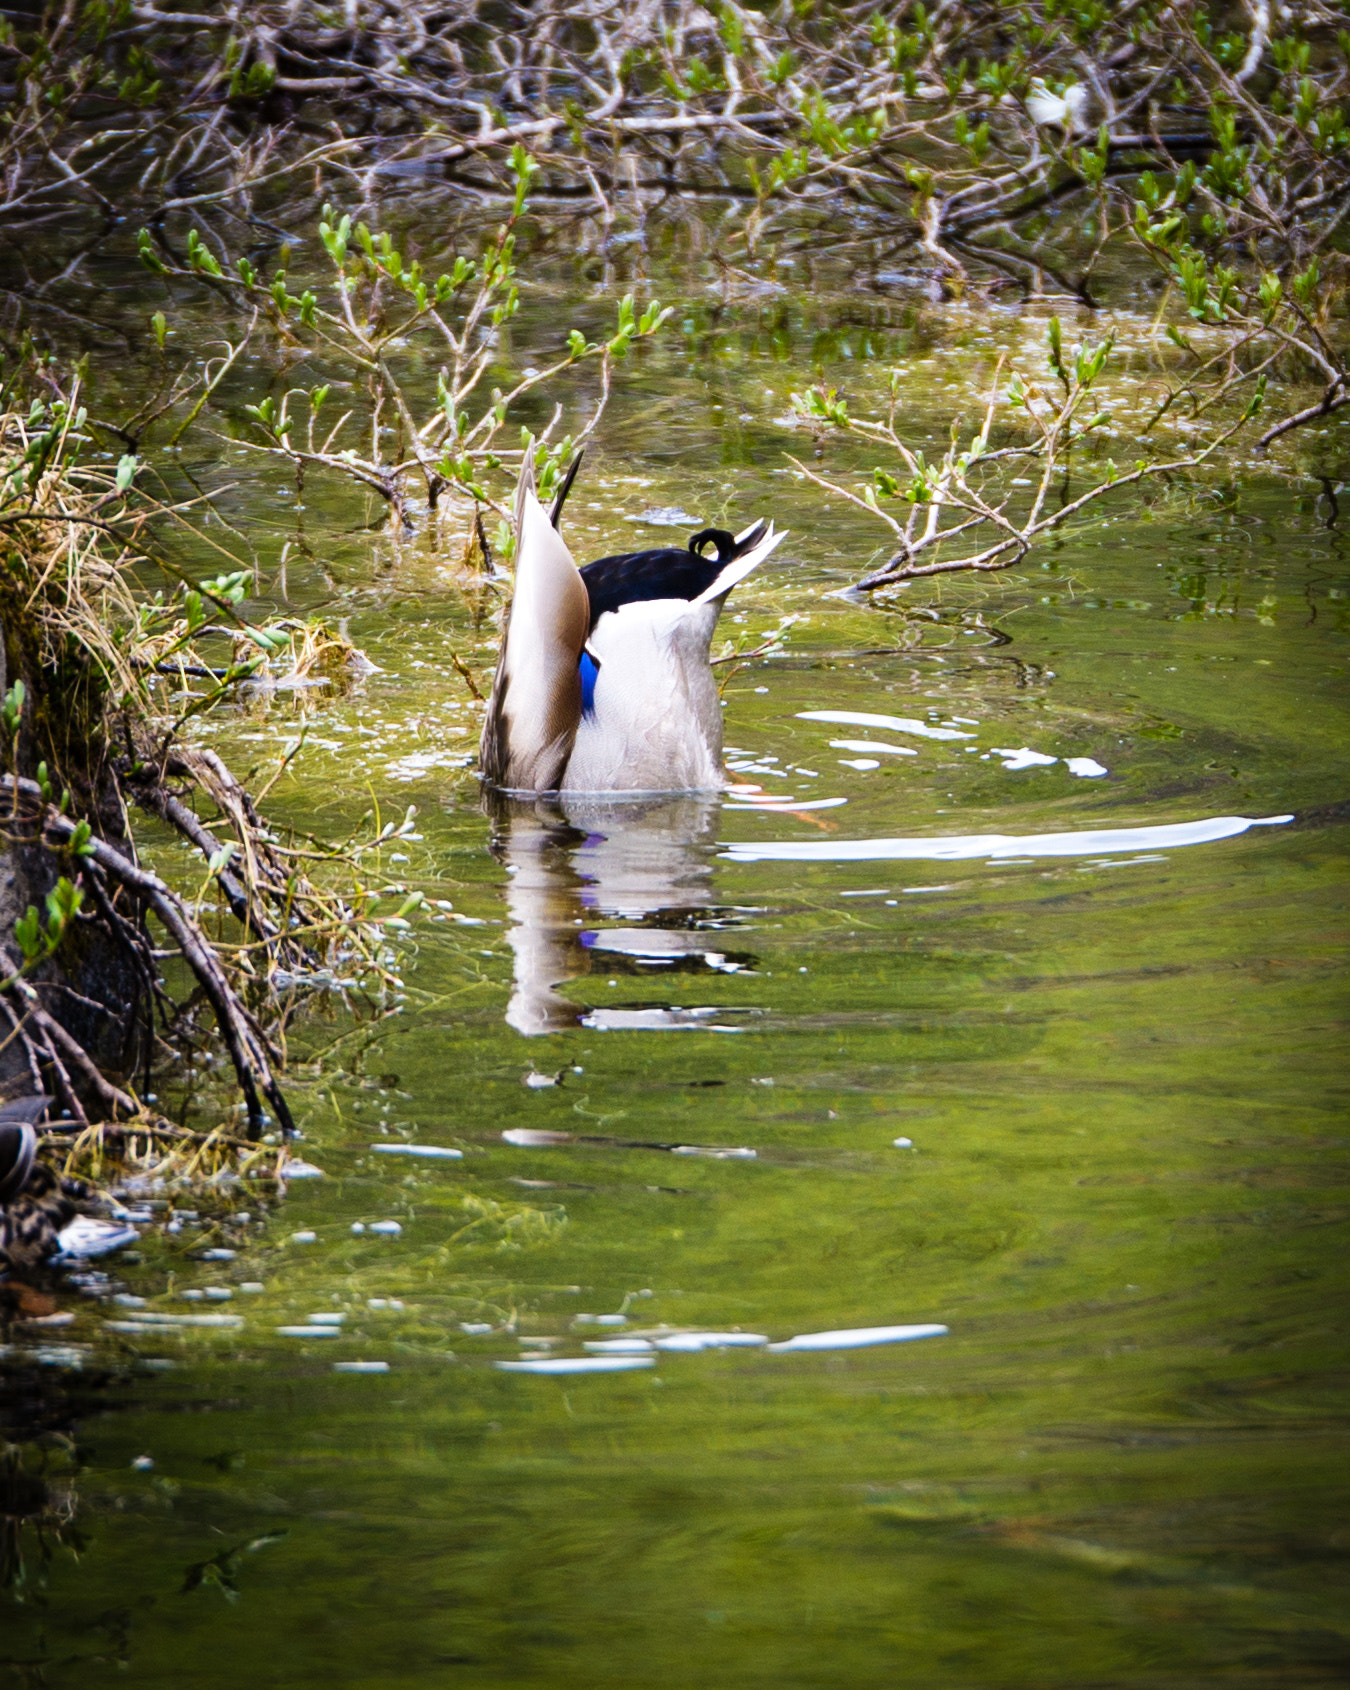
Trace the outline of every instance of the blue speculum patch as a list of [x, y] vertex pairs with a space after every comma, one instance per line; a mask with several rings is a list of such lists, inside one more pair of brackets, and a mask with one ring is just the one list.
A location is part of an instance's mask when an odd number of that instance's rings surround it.
[[598, 674], [598, 665], [588, 652], [583, 651], [580, 661], [580, 671], [582, 686], [582, 699], [583, 713], [594, 714], [594, 698], [596, 681]]

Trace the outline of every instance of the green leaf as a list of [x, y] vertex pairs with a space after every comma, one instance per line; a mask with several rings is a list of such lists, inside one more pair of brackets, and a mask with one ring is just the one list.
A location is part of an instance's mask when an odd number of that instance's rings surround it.
[[203, 581], [201, 589], [219, 599], [224, 599], [236, 605], [244, 599], [247, 584], [252, 581], [252, 572], [246, 569], [221, 574], [215, 578]]
[[34, 962], [45, 948], [41, 935], [39, 921], [39, 912], [35, 906], [30, 905], [25, 914], [16, 920], [14, 927], [15, 936], [26, 962]]
[[196, 229], [189, 229], [187, 240], [188, 259], [191, 266], [205, 274], [215, 277], [221, 277], [223, 273], [220, 264], [208, 247], [203, 243]]
[[26, 693], [26, 689], [22, 680], [16, 680], [5, 694], [0, 706], [0, 718], [8, 735], [12, 739], [17, 733], [22, 716]]
[[1267, 375], [1263, 372], [1257, 379], [1255, 390], [1244, 411], [1242, 422], [1250, 421], [1263, 408], [1267, 385]]
[[1063, 381], [1067, 383], [1068, 378], [1063, 359], [1062, 326], [1056, 315], [1050, 318], [1047, 328], [1048, 361], [1053, 372]]
[[139, 260], [145, 267], [158, 274], [165, 274], [166, 267], [155, 248], [149, 229], [143, 228], [138, 231], [137, 240]]
[[516, 177], [528, 181], [540, 168], [537, 162], [518, 140], [513, 146], [507, 166]]
[[1320, 266], [1315, 258], [1303, 272], [1292, 279], [1292, 290], [1300, 304], [1306, 307], [1310, 304], [1317, 289], [1320, 278]]

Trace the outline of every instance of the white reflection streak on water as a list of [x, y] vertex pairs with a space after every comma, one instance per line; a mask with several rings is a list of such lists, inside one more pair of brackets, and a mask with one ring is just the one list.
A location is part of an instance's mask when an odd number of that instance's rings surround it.
[[[663, 797], [646, 800], [573, 800], [510, 804], [497, 813], [493, 852], [507, 869], [506, 901], [511, 923], [507, 936], [514, 958], [513, 989], [505, 1019], [519, 1034], [534, 1036], [584, 1025], [596, 1030], [737, 1029], [716, 1025], [717, 1010], [702, 1006], [582, 1006], [558, 990], [610, 956], [658, 974], [691, 962], [710, 973], [736, 968], [708, 933], [686, 924], [690, 914], [712, 907], [712, 839], [718, 801], [711, 796]], [[838, 863], [870, 860], [1032, 862], [1041, 858], [1100, 857], [1217, 842], [1259, 826], [1281, 825], [1294, 819], [1287, 815], [1263, 818], [1219, 817], [1190, 822], [1028, 835], [981, 834], [943, 837], [726, 843], [720, 853], [724, 860]]]
[[817, 710], [797, 713], [797, 719], [845, 725], [853, 725], [908, 733], [920, 737], [938, 740], [965, 740], [973, 738], [971, 734], [935, 723], [921, 721], [917, 719], [865, 712], [841, 710]]
[[727, 842], [721, 853], [724, 859], [744, 863], [761, 861], [838, 862], [881, 860], [953, 861], [985, 859], [1004, 862], [1014, 858], [1029, 862], [1038, 858], [1088, 856], [1181, 847], [1215, 842], [1239, 835], [1254, 827], [1283, 825], [1295, 820], [1291, 814], [1263, 818], [1219, 817], [1184, 823], [1020, 836], [989, 834], [927, 838], [883, 838], [867, 840], [820, 840], [759, 843]]

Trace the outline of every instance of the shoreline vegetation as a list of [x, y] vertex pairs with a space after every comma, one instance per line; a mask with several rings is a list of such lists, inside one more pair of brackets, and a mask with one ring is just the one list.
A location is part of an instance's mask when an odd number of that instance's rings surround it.
[[[869, 416], [822, 379], [792, 401], [815, 455], [796, 472], [877, 522], [889, 552], [855, 587], [882, 595], [935, 575], [1006, 569], [1104, 497], [1269, 451], [1350, 404], [1346, 293], [1350, 203], [1350, 32], [1336, 6], [1031, 0], [1026, 4], [779, 5], [380, 3], [158, 7], [119, 0], [73, 0], [0, 15], [0, 343], [0, 599], [6, 852], [27, 891], [0, 937], [0, 1088], [47, 1091], [63, 1118], [48, 1137], [65, 1171], [191, 1179], [246, 1165], [283, 1175], [291, 1123], [282, 1083], [287, 1023], [315, 991], [392, 1002], [420, 894], [388, 910], [369, 870], [383, 844], [415, 835], [415, 812], [329, 842], [273, 825], [262, 806], [304, 737], [253, 792], [196, 735], [201, 722], [262, 687], [354, 685], [367, 665], [342, 630], [319, 619], [261, 614], [258, 566], [207, 531], [211, 497], [154, 496], [177, 447], [209, 426], [213, 394], [264, 365], [270, 378], [240, 410], [240, 441], [295, 478], [336, 477], [371, 494], [396, 528], [446, 522], [471, 573], [504, 581], [511, 550], [507, 490], [530, 453], [545, 497], [595, 430], [629, 349], [659, 333], [670, 308], [630, 292], [599, 339], [563, 329], [545, 367], [511, 368], [502, 338], [529, 281], [531, 231], [584, 217], [610, 236], [689, 205], [725, 207], [716, 262], [732, 282], [817, 249], [889, 265], [937, 307], [969, 313], [1017, 302], [1045, 318], [1044, 358], [996, 361], [974, 419], [953, 418], [948, 449], [928, 459], [904, 434], [902, 370], [892, 373], [888, 410]], [[147, 275], [143, 404], [122, 412], [89, 387], [86, 329], [62, 304], [64, 284], [94, 255]], [[195, 1133], [153, 1107], [157, 1064], [204, 1062], [218, 1045], [239, 1083], [242, 1121]], [[381, 229], [383, 201], [413, 186], [471, 214], [450, 251], [420, 252]], [[1144, 392], [1118, 368], [1102, 317], [1145, 294], [1166, 364]], [[225, 338], [204, 354], [170, 341], [172, 312], [195, 292], [211, 298]], [[195, 851], [195, 885], [160, 877], [138, 847], [154, 829]], [[186, 571], [161, 542], [175, 528], [219, 554], [215, 574]], [[860, 481], [826, 464], [831, 439], [881, 458]], [[409, 345], [439, 374], [433, 396], [409, 376]], [[321, 380], [286, 385], [303, 353]], [[89, 1030], [115, 1022], [117, 1051]]]

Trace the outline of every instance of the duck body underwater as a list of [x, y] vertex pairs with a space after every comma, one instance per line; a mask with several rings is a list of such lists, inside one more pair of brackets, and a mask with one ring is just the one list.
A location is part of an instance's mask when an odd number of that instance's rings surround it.
[[536, 495], [529, 453], [516, 491], [516, 582], [481, 740], [481, 773], [487, 785], [509, 793], [643, 793], [717, 790], [723, 786], [721, 706], [710, 663], [711, 642], [721, 608], [732, 588], [770, 555], [785, 536], [763, 520], [736, 535], [710, 528], [693, 537], [686, 549], [661, 548], [603, 558], [578, 568], [558, 529], [562, 507], [580, 460], [575, 460], [549, 514]]

